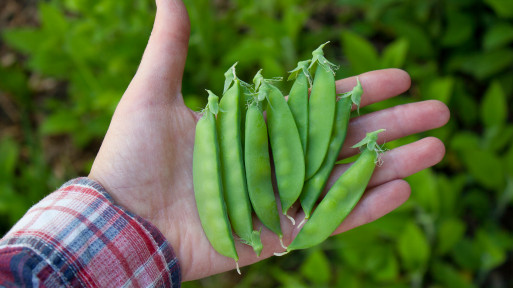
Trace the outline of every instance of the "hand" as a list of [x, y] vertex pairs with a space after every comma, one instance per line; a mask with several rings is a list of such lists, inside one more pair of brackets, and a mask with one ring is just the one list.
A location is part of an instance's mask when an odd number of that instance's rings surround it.
[[[189, 34], [189, 20], [184, 6], [180, 0], [157, 0], [157, 13], [153, 31], [138, 70], [118, 105], [103, 143], [94, 163], [89, 177], [101, 183], [118, 204], [156, 225], [169, 241], [179, 259], [184, 281], [196, 279], [229, 270], [235, 267], [232, 259], [221, 256], [215, 252], [204, 235], [196, 209], [192, 180], [192, 160], [195, 126], [200, 115], [185, 107], [181, 93], [181, 83], [187, 51]], [[383, 156], [384, 165], [377, 169], [363, 198], [337, 231], [339, 233], [372, 221], [388, 213], [406, 201], [410, 193], [410, 187], [402, 178], [438, 163], [445, 153], [443, 144], [437, 138], [427, 138], [390, 151]], [[449, 113], [445, 105], [436, 101], [426, 101], [396, 107], [357, 117], [351, 121], [347, 138], [341, 156], [346, 157], [357, 152], [349, 146], [361, 140], [365, 133], [383, 127], [388, 131], [382, 135], [388, 141], [444, 125], [448, 121]], [[362, 98], [362, 106], [390, 98], [406, 91], [410, 86], [410, 78], [403, 70], [388, 69], [359, 74], [365, 93]], [[237, 243], [241, 267], [272, 256], [274, 252], [283, 252], [276, 235], [264, 228], [261, 233], [264, 249], [260, 258], [256, 257], [251, 247]], [[282, 219], [285, 245], [289, 243], [298, 232], [287, 219]], [[351, 91], [357, 80], [353, 77], [337, 81], [337, 92]], [[347, 167], [342, 166], [336, 168], [332, 176], [331, 184]], [[299, 223], [304, 217], [299, 211], [295, 216]], [[260, 227], [261, 223], [255, 222], [256, 227]]]

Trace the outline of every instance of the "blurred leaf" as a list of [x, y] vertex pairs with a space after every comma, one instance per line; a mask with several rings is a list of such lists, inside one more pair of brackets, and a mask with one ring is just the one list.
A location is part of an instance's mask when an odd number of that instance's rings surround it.
[[420, 228], [415, 224], [415, 223], [411, 222], [406, 225], [405, 229], [398, 239], [397, 248], [403, 264], [404, 268], [410, 271], [417, 271], [422, 270], [425, 268], [430, 255], [430, 247], [428, 242], [424, 234]]
[[448, 76], [441, 78], [436, 78], [422, 86], [423, 90], [422, 91], [422, 98], [426, 100], [433, 99], [438, 100], [445, 103], [445, 104], [449, 104], [453, 91], [454, 83], [454, 79]]
[[457, 270], [453, 267], [448, 264], [444, 263], [440, 261], [436, 261], [433, 266], [433, 271], [432, 275], [439, 281], [447, 287], [469, 288], [476, 287], [472, 283], [464, 273]]
[[14, 48], [24, 53], [34, 52], [36, 48], [40, 46], [41, 42], [48, 36], [33, 28], [18, 28], [16, 29], [7, 29], [2, 32], [2, 37], [5, 42]]
[[383, 261], [379, 267], [373, 271], [371, 275], [376, 281], [381, 282], [392, 282], [398, 278], [399, 272], [399, 264], [397, 259], [394, 254], [392, 249], [386, 249], [382, 255]]
[[484, 133], [483, 140], [483, 147], [486, 149], [497, 153], [497, 152], [501, 151], [510, 143], [513, 138], [513, 126], [495, 126], [487, 127]]
[[437, 241], [436, 252], [442, 255], [448, 252], [461, 240], [464, 235], [466, 229], [465, 224], [460, 220], [456, 218], [449, 218], [442, 221], [438, 229], [437, 236]]
[[492, 189], [502, 187], [505, 182], [505, 178], [500, 159], [494, 154], [487, 150], [469, 148], [462, 151], [463, 162], [470, 173], [476, 180], [479, 183], [485, 187]]
[[281, 283], [283, 288], [307, 288], [308, 286], [303, 282], [299, 276], [299, 274], [294, 273], [286, 272], [282, 270], [277, 267], [271, 270], [271, 275]]
[[436, 216], [440, 208], [439, 206], [440, 204], [438, 193], [437, 182], [436, 176], [431, 169], [425, 169], [406, 178], [412, 189], [415, 192], [412, 197], [420, 207]]
[[389, 44], [384, 50], [382, 55], [381, 64], [382, 68], [403, 68], [408, 52], [409, 44], [406, 39], [401, 38]]
[[27, 77], [20, 67], [16, 66], [7, 68], [5, 68], [0, 65], [0, 90], [11, 94], [11, 96], [19, 101], [18, 103], [22, 106], [27, 106], [27, 100], [26, 98], [29, 92], [27, 84], [28, 80]]
[[322, 250], [316, 250], [309, 254], [305, 261], [301, 266], [300, 271], [303, 276], [310, 281], [315, 284], [325, 284], [329, 282], [331, 278], [331, 272], [330, 263], [326, 256]]
[[6, 137], [0, 140], [0, 182], [5, 181], [8, 183], [14, 180], [14, 173], [19, 155], [19, 151], [18, 144], [12, 138]]
[[477, 99], [472, 95], [473, 91], [468, 91], [468, 84], [461, 79], [455, 79], [455, 82], [452, 100], [449, 104], [451, 107], [451, 118], [455, 118], [463, 122], [464, 127], [473, 127], [479, 119], [479, 111]]
[[481, 258], [479, 246], [475, 245], [473, 241], [467, 238], [463, 238], [451, 251], [451, 254], [458, 265], [463, 268], [475, 271], [480, 268], [481, 264]]
[[483, 123], [487, 126], [500, 126], [504, 124], [506, 120], [507, 113], [507, 104], [505, 95], [503, 89], [498, 81], [493, 81], [486, 92], [484, 96], [483, 101], [481, 107], [481, 112]]
[[484, 37], [483, 45], [486, 50], [498, 49], [504, 47], [512, 42], [513, 42], [513, 25], [509, 23], [501, 23], [494, 25], [492, 25], [486, 33]]
[[351, 67], [355, 75], [363, 72], [375, 69], [379, 64], [377, 51], [374, 47], [371, 42], [360, 36], [356, 34], [349, 31], [344, 31], [342, 34], [342, 39], [344, 54], [347, 58], [351, 64]]
[[39, 13], [41, 20], [43, 28], [48, 31], [51, 31], [56, 34], [65, 34], [68, 27], [68, 23], [61, 10], [60, 10], [55, 6], [49, 3], [43, 2], [39, 2]]
[[507, 257], [505, 248], [500, 241], [494, 231], [487, 231], [480, 229], [476, 236], [476, 240], [480, 248], [481, 254], [481, 268], [486, 270], [490, 270], [495, 268], [505, 262]]
[[450, 59], [449, 66], [452, 69], [457, 69], [472, 75], [479, 80], [483, 80], [492, 76], [511, 66], [513, 62], [513, 50], [507, 49], [503, 49], [488, 51], [467, 55], [456, 55], [454, 58]]
[[78, 119], [72, 115], [69, 111], [61, 111], [53, 114], [48, 117], [43, 123], [41, 127], [41, 133], [46, 134], [52, 135], [65, 133], [74, 131], [79, 125]]
[[460, 45], [469, 39], [473, 34], [473, 27], [474, 21], [471, 16], [458, 12], [454, 13], [448, 12], [447, 18], [448, 22], [448, 26], [441, 40], [443, 45], [450, 47]]
[[486, 2], [490, 7], [494, 9], [495, 13], [499, 16], [505, 18], [513, 18], [513, 2], [509, 0], [485, 0], [485, 4]]
[[392, 24], [391, 30], [395, 32], [398, 37], [407, 39], [409, 43], [409, 50], [412, 54], [422, 58], [427, 58], [433, 55], [434, 50], [428, 35], [422, 28], [419, 24], [413, 23], [400, 19], [396, 19]]

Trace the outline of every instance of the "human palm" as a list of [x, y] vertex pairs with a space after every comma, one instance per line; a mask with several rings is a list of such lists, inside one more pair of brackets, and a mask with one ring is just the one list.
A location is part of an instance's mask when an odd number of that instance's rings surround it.
[[[234, 261], [215, 252], [203, 232], [196, 209], [192, 180], [192, 160], [195, 125], [200, 116], [185, 106], [180, 92], [189, 34], [189, 24], [186, 11], [180, 0], [171, 1], [157, 0], [157, 15], [153, 31], [138, 71], [119, 103], [101, 148], [95, 160], [89, 177], [101, 183], [118, 204], [155, 224], [171, 244], [180, 262], [183, 280], [193, 280], [235, 268]], [[383, 155], [384, 164], [376, 169], [373, 177], [363, 198], [335, 233], [339, 233], [372, 221], [388, 213], [406, 201], [410, 193], [410, 187], [402, 178], [438, 163], [444, 155], [444, 145], [437, 138], [426, 138], [411, 144], [389, 151]], [[345, 158], [359, 152], [349, 147], [362, 139], [365, 133], [382, 128], [387, 130], [380, 139], [388, 141], [441, 126], [447, 122], [449, 114], [446, 106], [436, 101], [426, 101], [394, 107], [355, 118], [350, 122], [347, 138], [340, 156]], [[362, 106], [381, 101], [405, 92], [410, 87], [410, 78], [403, 70], [387, 69], [358, 75], [365, 92], [362, 98]], [[241, 266], [253, 263], [283, 251], [277, 236], [263, 226], [262, 232], [263, 252], [258, 259], [250, 246], [237, 243]], [[289, 243], [298, 231], [287, 218], [281, 219], [285, 245]], [[337, 92], [350, 91], [357, 81], [354, 77], [337, 81]], [[332, 184], [347, 167], [339, 164], [335, 169], [327, 186]], [[297, 203], [290, 212], [300, 222], [304, 217]], [[263, 225], [255, 219], [256, 229]]]

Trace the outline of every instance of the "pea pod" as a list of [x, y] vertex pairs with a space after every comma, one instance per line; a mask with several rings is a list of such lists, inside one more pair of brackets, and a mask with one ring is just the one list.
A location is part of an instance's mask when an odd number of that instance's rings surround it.
[[294, 219], [287, 214], [288, 209], [294, 204], [299, 197], [304, 183], [305, 164], [303, 154], [300, 137], [293, 116], [281, 91], [262, 77], [259, 71], [255, 77], [255, 83], [260, 99], [267, 99], [267, 119], [269, 136], [273, 157], [278, 190], [283, 213], [295, 224]]
[[308, 71], [308, 67], [310, 60], [299, 62], [297, 67], [290, 72], [289, 80], [295, 79], [290, 91], [288, 101], [287, 102], [292, 113], [299, 133], [304, 154], [306, 155], [307, 148], [308, 126], [308, 89], [311, 81], [311, 77]]
[[305, 220], [309, 219], [314, 206], [324, 188], [336, 162], [345, 139], [347, 131], [352, 105], [353, 103], [359, 108], [361, 97], [363, 90], [359, 79], [357, 79], [357, 84], [352, 91], [343, 95], [341, 99], [337, 101], [336, 108], [336, 115], [333, 129], [327, 154], [319, 170], [310, 179], [305, 182], [301, 196], [300, 195], [301, 205], [305, 214]]
[[[240, 238], [242, 242], [253, 247], [257, 255], [260, 255], [262, 247], [260, 242], [259, 231], [253, 231], [252, 214], [251, 204], [249, 199], [246, 180], [241, 139], [241, 93], [240, 83], [238, 79], [234, 77], [232, 86], [224, 94], [219, 104], [219, 113], [217, 119], [217, 125], [219, 140], [223, 185], [224, 194], [229, 218], [235, 232]], [[233, 74], [235, 74], [233, 66], [232, 68]]]
[[355, 162], [336, 182], [314, 211], [310, 220], [306, 222], [301, 230], [293, 241], [287, 248], [287, 252], [294, 250], [308, 248], [319, 244], [328, 238], [332, 234], [354, 207], [362, 196], [373, 173], [377, 162], [380, 149], [376, 142], [378, 133], [385, 131], [382, 129], [374, 132], [368, 133], [364, 139], [353, 147], [355, 148], [365, 146], [362, 153]]
[[201, 223], [206, 236], [214, 249], [220, 254], [234, 259], [237, 265], [238, 259], [238, 255], [236, 250], [233, 236], [226, 210], [223, 194], [223, 190], [217, 134], [215, 115], [218, 111], [218, 97], [212, 94], [210, 94], [207, 106], [202, 117], [197, 123], [196, 127], [193, 157], [193, 184], [198, 211]]
[[255, 213], [262, 223], [282, 239], [282, 234], [279, 215], [272, 183], [270, 160], [268, 145], [267, 129], [260, 104], [256, 101], [249, 106], [246, 115], [246, 127], [245, 158], [246, 175], [248, 187], [249, 195]]
[[309, 100], [308, 117], [308, 133], [306, 159], [306, 178], [307, 180], [315, 174], [322, 164], [328, 149], [329, 143], [334, 121], [336, 96], [335, 81], [333, 69], [334, 65], [325, 59], [322, 48], [328, 43], [325, 43], [312, 52], [313, 58], [310, 67], [315, 73], [311, 92]]

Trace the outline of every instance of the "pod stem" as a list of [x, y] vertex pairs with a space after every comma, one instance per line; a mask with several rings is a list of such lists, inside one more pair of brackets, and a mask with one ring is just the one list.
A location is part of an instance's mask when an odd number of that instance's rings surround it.
[[351, 97], [352, 103], [356, 105], [357, 109], [357, 113], [359, 114], [361, 99], [363, 92], [363, 88], [360, 82], [359, 77], [357, 77], [357, 84], [353, 87], [352, 91], [344, 93], [337, 95], [340, 98], [344, 98]]
[[319, 65], [327, 71], [332, 72], [334, 75], [336, 70], [338, 70], [338, 66], [332, 63], [325, 58], [323, 50], [324, 46], [329, 43], [329, 41], [325, 43], [320, 45], [317, 49], [312, 52], [312, 57], [313, 55], [309, 68], [311, 74], [315, 73], [316, 66]]
[[284, 245], [283, 240], [283, 236], [280, 236], [279, 238], [280, 244], [282, 248], [287, 249], [287, 246]]
[[235, 71], [235, 68], [238, 63], [239, 62], [236, 62], [225, 72], [224, 77], [225, 75], [225, 80], [224, 85], [223, 94], [229, 89], [231, 85], [237, 78]]
[[299, 224], [297, 227], [299, 229], [300, 228], [306, 223], [307, 219], [306, 216]]
[[294, 227], [296, 223], [296, 222], [294, 218], [285, 213], [284, 214], [291, 222]]
[[239, 266], [238, 261], [235, 261], [236, 269], [238, 274], [241, 275], [241, 272]]
[[356, 144], [351, 147], [354, 148], [367, 149], [375, 151], [378, 155], [377, 159], [376, 161], [378, 165], [382, 165], [382, 161], [381, 157], [379, 157], [384, 151], [384, 149], [377, 144], [378, 134], [385, 131], [385, 129], [380, 129], [375, 131], [367, 133], [365, 138]]
[[301, 73], [303, 73], [307, 79], [310, 86], [311, 88], [312, 84], [312, 78], [310, 73], [308, 69], [309, 69], [309, 65], [311, 61], [312, 60], [304, 60], [306, 61], [302, 61], [298, 62], [297, 67], [289, 72], [290, 74], [287, 80], [289, 81], [292, 80], [296, 79]]
[[277, 256], [283, 256], [289, 253], [291, 251], [287, 251], [279, 253], [275, 252], [274, 255]]

